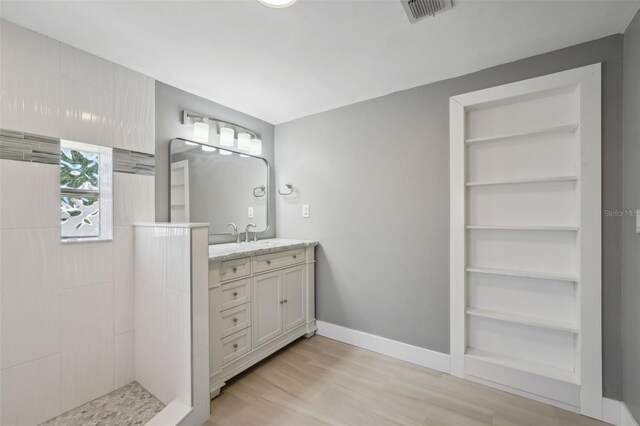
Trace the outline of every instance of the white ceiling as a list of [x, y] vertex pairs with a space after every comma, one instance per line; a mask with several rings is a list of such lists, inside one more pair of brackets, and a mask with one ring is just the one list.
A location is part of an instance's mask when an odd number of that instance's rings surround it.
[[624, 31], [640, 7], [639, 1], [466, 1], [454, 0], [454, 10], [410, 25], [399, 0], [301, 0], [287, 9], [270, 9], [253, 0], [207, 1], [78, 1], [12, 2], [2, 0], [0, 12], [3, 18], [148, 75], [156, 79], [275, 124], [405, 89], [452, 77]]

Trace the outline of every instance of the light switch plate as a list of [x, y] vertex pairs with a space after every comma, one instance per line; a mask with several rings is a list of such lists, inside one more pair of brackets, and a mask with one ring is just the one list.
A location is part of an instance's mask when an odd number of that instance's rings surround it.
[[252, 207], [248, 207], [248, 218], [254, 218], [254, 208]]
[[310, 216], [310, 208], [309, 204], [303, 204], [302, 209], [302, 217], [305, 218], [309, 218]]

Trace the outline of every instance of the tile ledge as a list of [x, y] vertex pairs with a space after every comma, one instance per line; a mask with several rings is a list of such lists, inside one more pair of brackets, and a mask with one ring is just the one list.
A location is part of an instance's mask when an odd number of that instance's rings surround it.
[[194, 228], [209, 227], [209, 223], [179, 223], [157, 222], [159, 223], [153, 222], [140, 222], [132, 224], [135, 227], [147, 227], [170, 228]]

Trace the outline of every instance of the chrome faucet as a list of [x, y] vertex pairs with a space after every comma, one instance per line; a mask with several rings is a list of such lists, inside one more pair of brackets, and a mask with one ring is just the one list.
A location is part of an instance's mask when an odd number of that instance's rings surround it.
[[240, 235], [238, 232], [237, 227], [235, 223], [230, 223], [226, 226], [229, 227], [229, 226], [233, 227], [233, 231], [231, 234], [231, 235], [236, 237], [236, 243], [240, 243]]
[[[250, 223], [246, 226], [245, 231], [245, 242], [248, 243], [250, 242], [249, 235], [249, 228], [251, 227], [255, 228], [257, 226], [253, 223]], [[254, 236], [256, 235], [254, 232]]]

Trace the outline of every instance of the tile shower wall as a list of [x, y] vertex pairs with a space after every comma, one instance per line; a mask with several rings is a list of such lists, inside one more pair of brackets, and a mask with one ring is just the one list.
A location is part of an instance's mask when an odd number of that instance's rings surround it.
[[[114, 241], [61, 245], [59, 222], [59, 169], [57, 165], [33, 163], [1, 159], [0, 164], [0, 368], [0, 425], [37, 424], [131, 382], [134, 378], [134, 311], [133, 222], [154, 220], [154, 176], [114, 172]], [[5, 21], [0, 21], [0, 128], [118, 148], [127, 156], [128, 150], [154, 154], [154, 80]]]

